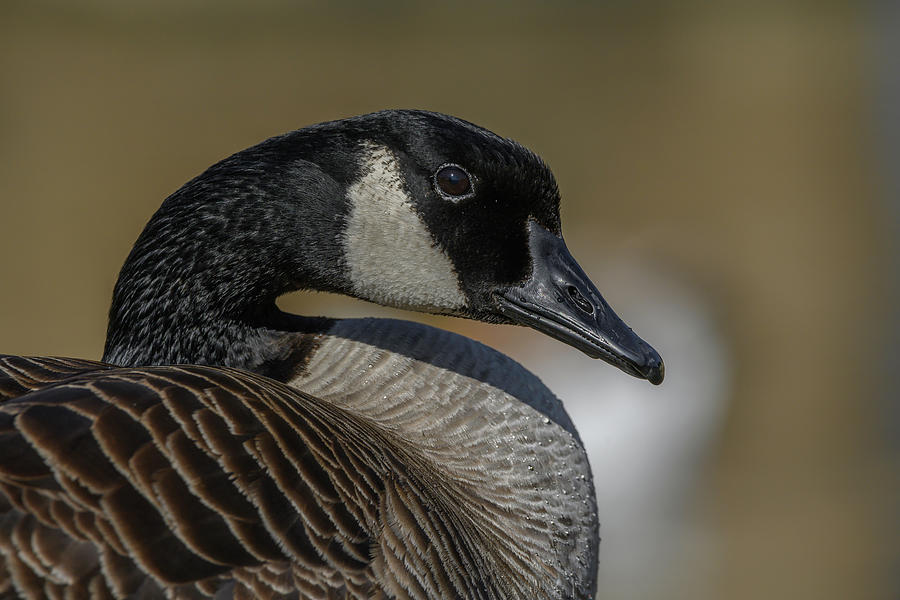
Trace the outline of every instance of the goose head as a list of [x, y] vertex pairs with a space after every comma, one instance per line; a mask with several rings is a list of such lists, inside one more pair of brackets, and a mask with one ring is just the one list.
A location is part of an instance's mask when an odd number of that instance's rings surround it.
[[384, 124], [382, 132], [362, 141], [358, 162], [361, 174], [348, 190], [349, 212], [343, 238], [345, 258], [354, 295], [391, 306], [466, 317], [488, 322], [531, 326], [592, 356], [603, 359], [631, 374], [660, 384], [664, 367], [659, 355], [616, 315], [570, 253], [562, 236], [559, 211], [560, 197], [553, 173], [537, 155], [516, 143], [461, 120], [431, 113], [387, 112], [369, 117]]
[[[148, 359], [120, 351], [134, 341], [136, 328], [157, 328], [150, 316], [162, 312], [181, 327], [218, 331], [212, 320], [275, 328], [274, 298], [294, 289], [315, 289], [342, 293], [393, 307], [531, 327], [656, 385], [663, 380], [664, 368], [660, 356], [616, 315], [568, 250], [562, 236], [559, 212], [560, 196], [552, 172], [537, 155], [517, 143], [462, 120], [442, 114], [408, 110], [391, 110], [313, 126], [270, 139], [221, 161], [171, 195], [148, 224], [124, 266], [114, 294], [106, 358], [120, 363]], [[181, 362], [209, 362], [210, 340], [177, 358]]]

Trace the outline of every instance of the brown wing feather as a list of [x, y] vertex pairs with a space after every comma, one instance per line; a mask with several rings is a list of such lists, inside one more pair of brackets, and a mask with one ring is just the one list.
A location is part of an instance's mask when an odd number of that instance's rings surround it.
[[48, 357], [30, 357], [0, 354], [0, 402], [8, 400], [29, 392], [83, 373], [112, 368], [111, 366], [100, 362], [80, 359]]
[[378, 427], [337, 407], [257, 375], [231, 369], [192, 366], [127, 369], [92, 362], [63, 359], [1, 357], [0, 366], [0, 478], [0, 585], [29, 599], [77, 594], [87, 597], [211, 597], [260, 598], [506, 598], [503, 588], [490, 591], [485, 545], [452, 501], [452, 493], [442, 494], [443, 482], [425, 481], [433, 470]]

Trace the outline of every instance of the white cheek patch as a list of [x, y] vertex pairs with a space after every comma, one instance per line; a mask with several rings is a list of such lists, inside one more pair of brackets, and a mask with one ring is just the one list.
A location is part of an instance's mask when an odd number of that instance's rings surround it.
[[354, 291], [359, 296], [378, 303], [403, 308], [439, 312], [451, 312], [464, 306], [466, 301], [450, 260], [435, 243], [429, 231], [414, 210], [412, 202], [405, 190], [397, 159], [389, 149], [380, 146], [368, 145], [369, 154], [362, 177], [348, 188], [347, 195], [350, 206], [343, 242], [345, 257]]

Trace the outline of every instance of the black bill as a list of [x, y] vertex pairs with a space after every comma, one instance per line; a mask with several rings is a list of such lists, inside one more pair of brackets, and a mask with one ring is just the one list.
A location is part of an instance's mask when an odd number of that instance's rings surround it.
[[664, 379], [664, 364], [659, 354], [628, 327], [613, 311], [569, 252], [563, 240], [532, 221], [530, 225], [530, 246], [534, 263], [532, 277], [521, 286], [514, 286], [494, 293], [499, 311], [506, 317], [514, 322], [532, 327], [580, 350], [593, 358], [600, 358], [630, 374], [659, 385]]

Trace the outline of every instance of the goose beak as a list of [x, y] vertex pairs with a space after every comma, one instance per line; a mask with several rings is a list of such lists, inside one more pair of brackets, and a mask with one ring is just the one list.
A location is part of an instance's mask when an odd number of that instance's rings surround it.
[[524, 284], [503, 289], [493, 293], [499, 312], [513, 322], [534, 328], [578, 349], [593, 358], [600, 358], [634, 376], [658, 385], [664, 379], [664, 364], [659, 354], [648, 344], [633, 332], [613, 311], [569, 252], [562, 238], [531, 221], [529, 235], [529, 242], [533, 263], [533, 274]]

